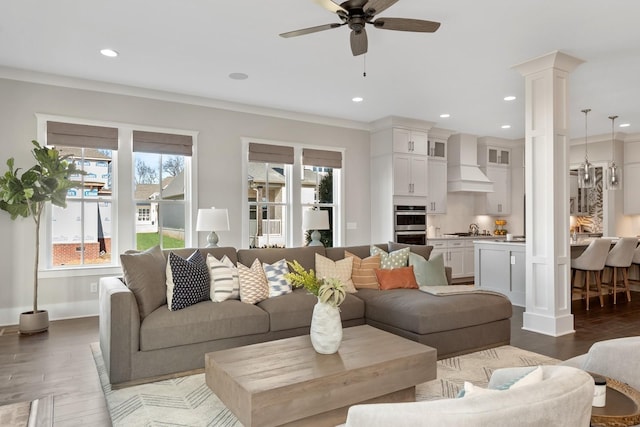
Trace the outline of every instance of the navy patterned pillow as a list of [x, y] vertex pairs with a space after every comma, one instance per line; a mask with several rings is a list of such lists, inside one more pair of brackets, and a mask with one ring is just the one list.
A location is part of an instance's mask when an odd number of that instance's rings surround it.
[[205, 260], [197, 249], [192, 255], [185, 259], [171, 252], [169, 255], [166, 269], [167, 299], [168, 308], [172, 311], [179, 310], [209, 299], [210, 295], [210, 279], [208, 269]]

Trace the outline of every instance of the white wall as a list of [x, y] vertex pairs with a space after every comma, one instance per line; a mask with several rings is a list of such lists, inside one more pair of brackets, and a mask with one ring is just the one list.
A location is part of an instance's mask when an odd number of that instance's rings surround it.
[[[242, 182], [246, 177], [241, 176], [241, 138], [246, 137], [345, 148], [345, 222], [355, 223], [358, 228], [345, 230], [345, 245], [369, 244], [370, 228], [370, 207], [369, 180], [369, 132], [365, 130], [327, 125], [168, 101], [4, 79], [0, 79], [0, 171], [4, 174], [6, 158], [15, 157], [16, 165], [30, 166], [32, 162], [30, 151], [32, 139], [36, 139], [36, 112], [103, 121], [109, 121], [199, 131], [197, 163], [198, 206], [221, 206], [229, 209], [230, 231], [220, 233], [221, 242], [230, 246], [241, 246], [241, 211], [244, 198], [241, 192]], [[4, 242], [0, 247], [0, 296], [0, 325], [16, 324], [19, 312], [31, 309], [34, 244], [33, 223], [31, 219], [11, 221], [10, 216], [3, 211], [0, 215], [0, 234]], [[64, 276], [40, 279], [40, 307], [49, 310], [51, 319], [98, 314], [97, 293], [90, 293], [90, 283], [98, 281], [99, 275]], [[206, 244], [206, 233], [199, 233], [199, 245]], [[128, 88], [121, 88], [120, 92], [126, 92]]]

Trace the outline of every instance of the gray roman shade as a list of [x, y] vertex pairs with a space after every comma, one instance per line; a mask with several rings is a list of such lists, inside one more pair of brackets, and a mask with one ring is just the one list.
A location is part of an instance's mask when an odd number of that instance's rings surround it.
[[305, 165], [322, 167], [341, 168], [342, 166], [342, 153], [338, 151], [334, 151], [310, 149], [305, 148], [303, 151], [303, 156], [302, 163]]
[[67, 146], [88, 148], [118, 150], [118, 129], [109, 127], [86, 125], [58, 122], [47, 121], [47, 145], [58, 146]]
[[133, 152], [140, 152], [155, 153], [176, 155], [191, 156], [192, 154], [193, 140], [191, 136], [187, 135], [168, 134], [164, 133], [141, 131], [133, 130]]
[[249, 152], [248, 154], [250, 162], [261, 162], [279, 164], [293, 164], [294, 160], [294, 151], [293, 147], [256, 143], [249, 143]]

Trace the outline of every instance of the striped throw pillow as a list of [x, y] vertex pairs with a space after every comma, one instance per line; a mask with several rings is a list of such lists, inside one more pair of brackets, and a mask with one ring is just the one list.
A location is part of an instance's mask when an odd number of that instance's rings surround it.
[[240, 300], [245, 303], [250, 304], [255, 304], [261, 301], [268, 299], [269, 295], [269, 287], [261, 264], [259, 260], [255, 259], [251, 267], [247, 267], [240, 263], [237, 264], [238, 268], [240, 287]]
[[377, 279], [374, 269], [380, 268], [380, 261], [381, 257], [379, 254], [362, 259], [359, 257], [345, 250], [345, 258], [349, 257], [353, 259], [352, 275], [351, 278], [356, 289], [379, 289], [379, 285]]
[[211, 300], [215, 302], [221, 302], [230, 299], [239, 299], [239, 282], [238, 271], [231, 260], [225, 254], [220, 261], [211, 254], [207, 254], [207, 264], [210, 274]]

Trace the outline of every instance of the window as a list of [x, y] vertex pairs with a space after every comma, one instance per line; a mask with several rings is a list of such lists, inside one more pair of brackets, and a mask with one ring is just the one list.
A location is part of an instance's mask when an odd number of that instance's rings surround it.
[[[57, 117], [38, 115], [39, 137], [42, 141], [46, 132], [46, 144], [57, 148], [64, 154], [72, 155], [72, 160], [86, 174], [70, 177], [80, 182], [80, 187], [67, 192], [67, 208], [50, 207], [43, 218], [47, 244], [42, 246], [41, 258], [47, 260], [46, 268], [115, 267], [119, 260], [117, 254], [133, 248], [146, 249], [158, 243], [164, 248], [187, 247], [196, 235], [191, 226], [192, 208], [191, 195], [194, 177], [191, 159], [196, 133], [188, 135], [135, 130], [135, 126], [118, 124], [107, 127], [63, 122]], [[117, 168], [119, 162], [132, 168]]]
[[[297, 147], [249, 142], [247, 146], [247, 210], [248, 220], [245, 226], [249, 247], [270, 247], [299, 246], [307, 244], [306, 233], [301, 227], [302, 221], [302, 209], [316, 207], [329, 210], [331, 230], [322, 231], [322, 239], [326, 246], [332, 246], [334, 241], [338, 241], [333, 225], [340, 224], [339, 208], [340, 170], [343, 154], [339, 151], [315, 150]], [[319, 155], [332, 158], [332, 163], [317, 160]], [[302, 179], [292, 179], [295, 175]]]
[[47, 122], [47, 145], [54, 145], [62, 155], [67, 155], [86, 175], [74, 175], [69, 179], [80, 182], [80, 188], [69, 190], [67, 194], [67, 208], [51, 207], [51, 255], [50, 264], [54, 266], [112, 264], [111, 240], [112, 236], [111, 217], [113, 192], [109, 177], [98, 179], [94, 168], [98, 161], [110, 165], [118, 146], [117, 129], [94, 126], [79, 125], [56, 122]]
[[[342, 156], [340, 152], [304, 148], [302, 151], [301, 198], [302, 209], [314, 209], [327, 210], [329, 219], [329, 230], [318, 230], [321, 236], [320, 240], [325, 247], [333, 247], [334, 227], [336, 220], [334, 216], [338, 211], [337, 199], [333, 196], [340, 193], [334, 187], [334, 175], [338, 175], [336, 182], [339, 182], [340, 169], [342, 165]], [[301, 244], [306, 245], [311, 239], [310, 234], [313, 230], [304, 230], [305, 234]]]

